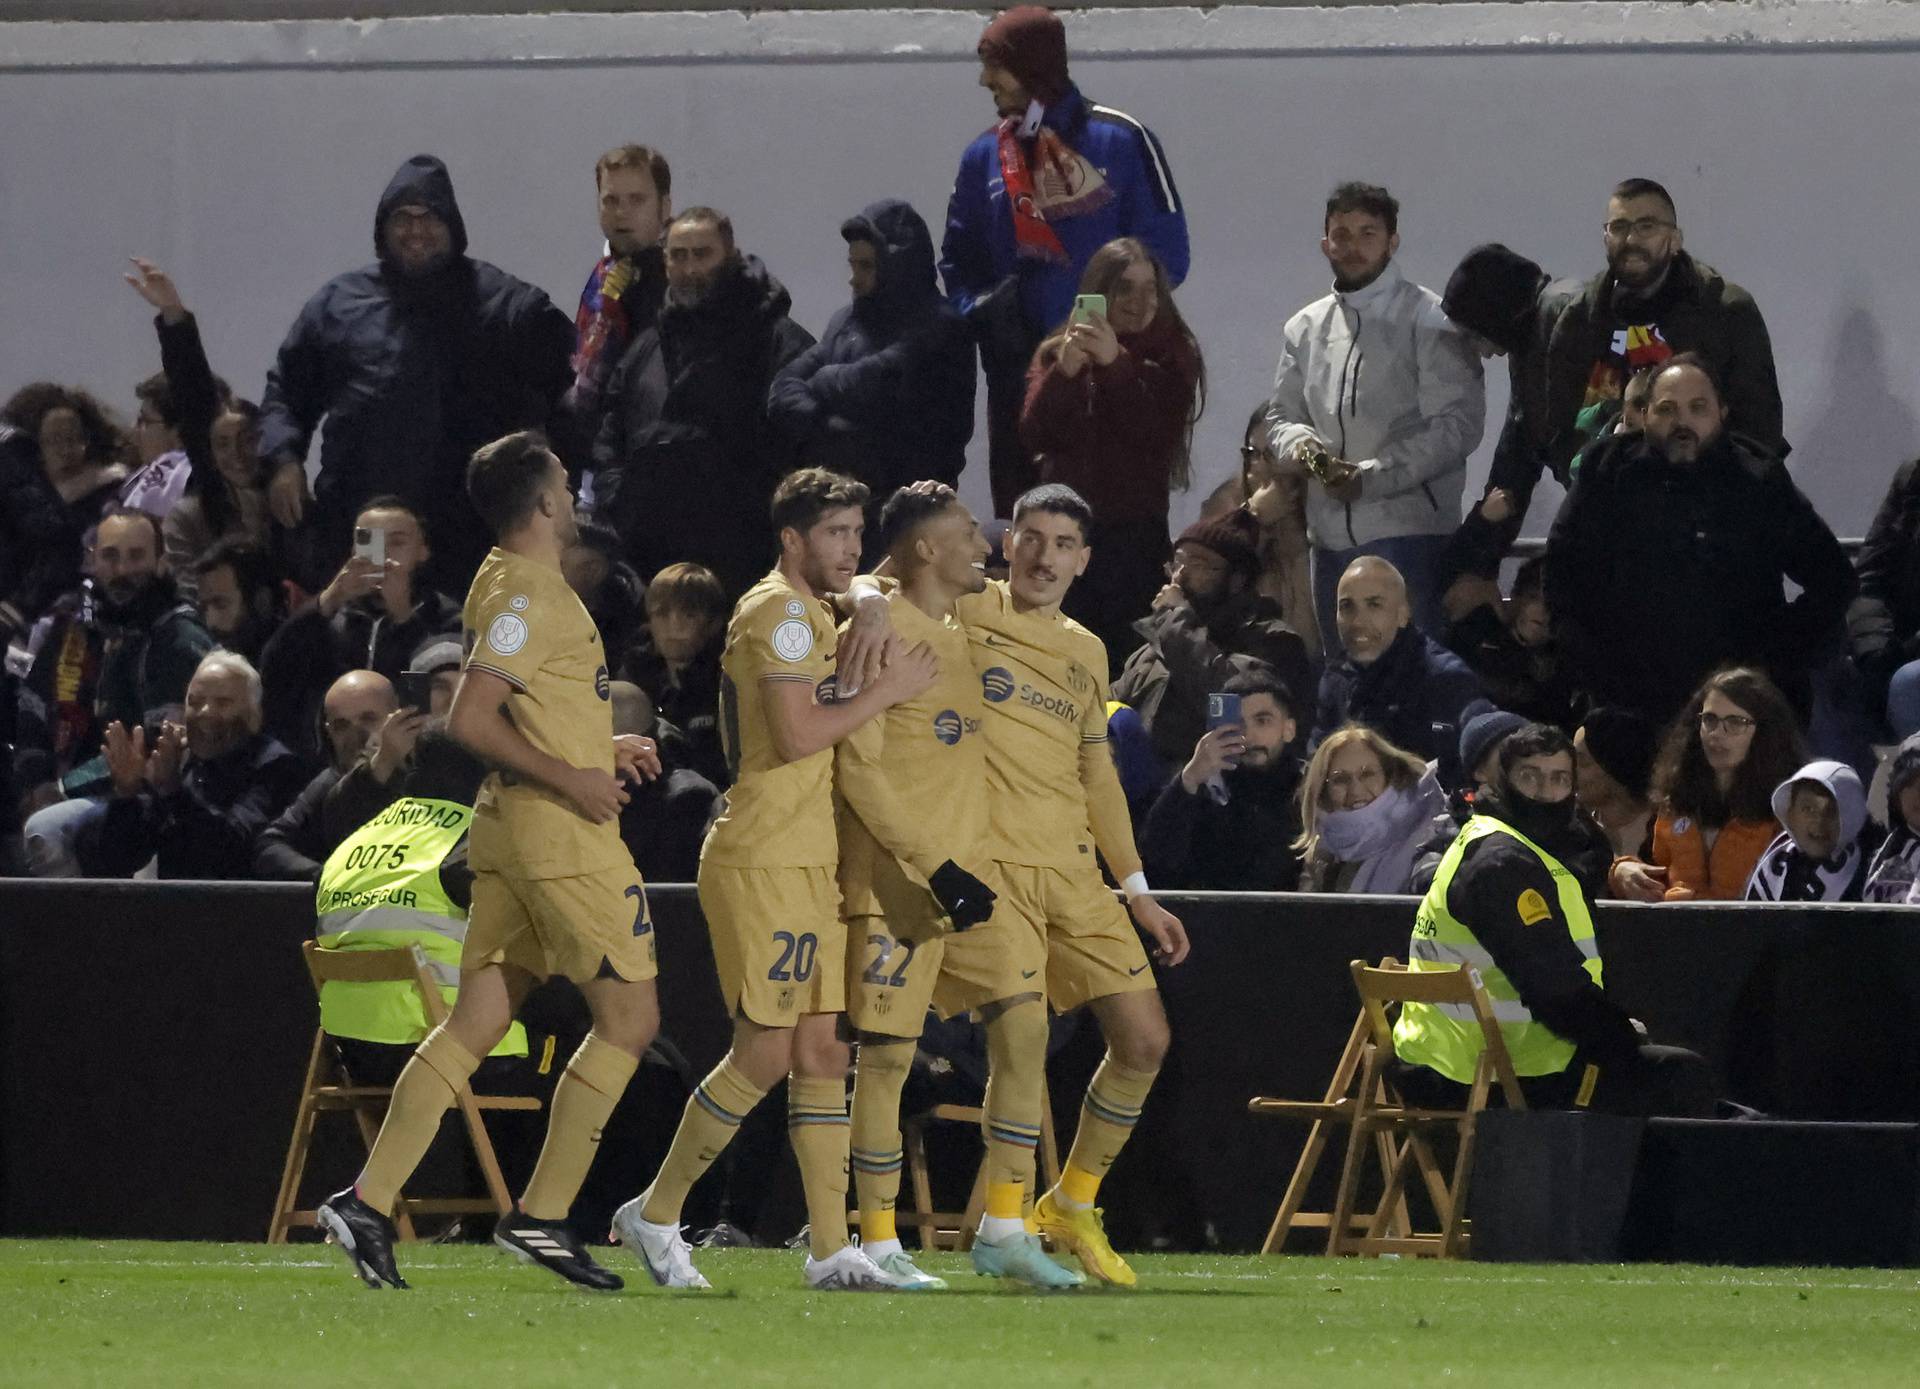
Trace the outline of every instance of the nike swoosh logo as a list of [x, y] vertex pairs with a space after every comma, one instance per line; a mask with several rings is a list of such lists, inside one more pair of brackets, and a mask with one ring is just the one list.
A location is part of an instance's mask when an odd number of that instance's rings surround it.
[[1022, 970], [1020, 976], [1024, 979], [1030, 979], [1034, 977], [1037, 972], [1036, 970]]
[[1148, 968], [1149, 964], [1142, 964], [1144, 965], [1128, 970], [1129, 976], [1137, 976]]

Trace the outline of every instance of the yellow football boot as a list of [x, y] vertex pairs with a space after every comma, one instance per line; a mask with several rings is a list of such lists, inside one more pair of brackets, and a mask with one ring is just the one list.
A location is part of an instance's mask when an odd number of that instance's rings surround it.
[[1057, 1249], [1070, 1252], [1077, 1257], [1090, 1276], [1116, 1286], [1133, 1287], [1138, 1277], [1124, 1259], [1111, 1247], [1104, 1230], [1101, 1208], [1093, 1207], [1070, 1210], [1059, 1204], [1051, 1190], [1036, 1202], [1034, 1213], [1041, 1235]]

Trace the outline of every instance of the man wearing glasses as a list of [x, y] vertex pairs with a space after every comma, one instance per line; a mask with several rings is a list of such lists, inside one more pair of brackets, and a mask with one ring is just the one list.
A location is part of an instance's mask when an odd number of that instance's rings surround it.
[[1592, 438], [1612, 427], [1627, 380], [1636, 372], [1687, 351], [1701, 355], [1724, 381], [1728, 428], [1760, 445], [1763, 451], [1783, 458], [1789, 449], [1782, 432], [1782, 406], [1767, 326], [1751, 294], [1686, 252], [1673, 200], [1665, 188], [1650, 179], [1632, 178], [1614, 188], [1602, 230], [1608, 264], [1561, 312], [1549, 339], [1547, 373], [1547, 463], [1562, 464]]

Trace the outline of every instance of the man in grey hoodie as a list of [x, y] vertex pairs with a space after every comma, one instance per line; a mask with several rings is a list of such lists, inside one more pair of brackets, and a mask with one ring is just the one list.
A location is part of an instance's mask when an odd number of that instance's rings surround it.
[[1321, 248], [1334, 272], [1333, 292], [1296, 313], [1287, 323], [1268, 418], [1274, 453], [1302, 459], [1310, 474], [1307, 508], [1315, 603], [1322, 631], [1333, 631], [1335, 589], [1348, 564], [1363, 554], [1385, 557], [1405, 576], [1416, 622], [1425, 632], [1440, 632], [1436, 563], [1448, 537], [1459, 524], [1466, 458], [1482, 437], [1485, 386], [1480, 361], [1467, 336], [1447, 318], [1435, 293], [1404, 278], [1391, 259], [1399, 247], [1397, 201], [1382, 187], [1345, 182], [1327, 200]]

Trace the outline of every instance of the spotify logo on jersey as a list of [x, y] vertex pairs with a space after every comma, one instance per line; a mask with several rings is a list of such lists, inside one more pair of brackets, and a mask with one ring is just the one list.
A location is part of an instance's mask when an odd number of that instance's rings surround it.
[[982, 673], [983, 696], [988, 702], [997, 703], [1004, 702], [1014, 693], [1015, 681], [1010, 672], [1001, 667], [992, 667]]
[[962, 737], [963, 725], [959, 714], [953, 710], [943, 710], [933, 718], [933, 732], [939, 741], [949, 746], [957, 744]]

